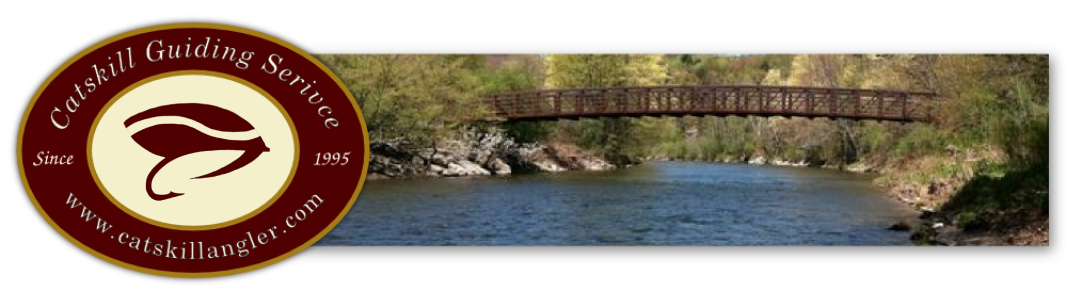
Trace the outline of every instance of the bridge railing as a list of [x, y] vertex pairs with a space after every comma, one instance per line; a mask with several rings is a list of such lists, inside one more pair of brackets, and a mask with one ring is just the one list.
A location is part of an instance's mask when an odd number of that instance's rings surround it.
[[931, 102], [933, 94], [927, 93], [881, 90], [772, 86], [658, 86], [654, 87], [632, 87], [547, 90], [498, 94], [486, 96], [485, 101], [497, 117], [512, 120], [548, 119], [567, 118], [629, 116], [734, 115], [820, 117], [905, 121], [924, 121], [931, 118]]

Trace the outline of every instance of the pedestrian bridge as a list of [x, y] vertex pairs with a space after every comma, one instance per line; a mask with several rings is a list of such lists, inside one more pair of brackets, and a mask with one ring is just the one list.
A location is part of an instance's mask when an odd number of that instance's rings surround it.
[[931, 93], [886, 90], [777, 86], [657, 86], [544, 90], [495, 94], [482, 97], [492, 112], [491, 119], [499, 121], [549, 120], [606, 117], [681, 116], [772, 116], [867, 120], [913, 122], [926, 122], [932, 119], [932, 111], [935, 94]]

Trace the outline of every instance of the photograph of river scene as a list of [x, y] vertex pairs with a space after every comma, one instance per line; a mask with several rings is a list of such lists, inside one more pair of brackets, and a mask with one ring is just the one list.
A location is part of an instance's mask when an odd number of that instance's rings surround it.
[[315, 245], [332, 246], [860, 246], [1049, 246], [1049, 56], [1045, 54], [846, 54], [818, 55], [698, 54], [392, 55], [333, 54], [316, 56], [346, 83], [362, 109], [371, 141], [368, 177], [349, 214]]

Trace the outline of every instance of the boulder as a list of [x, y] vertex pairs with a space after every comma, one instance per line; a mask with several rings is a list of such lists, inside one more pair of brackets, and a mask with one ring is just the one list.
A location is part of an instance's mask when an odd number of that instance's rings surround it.
[[497, 158], [493, 160], [487, 165], [489, 170], [495, 175], [500, 176], [506, 176], [511, 174], [511, 169], [509, 165], [505, 163], [501, 160]]
[[475, 163], [480, 164], [484, 164], [488, 163], [493, 154], [491, 150], [487, 149], [476, 149], [471, 151], [467, 158], [469, 160]]
[[539, 160], [532, 163], [540, 170], [544, 172], [561, 172], [566, 171], [566, 168], [559, 166], [559, 164], [554, 161], [550, 160]]
[[611, 164], [601, 159], [596, 158], [592, 157], [587, 157], [589, 158], [585, 158], [578, 160], [584, 170], [597, 171], [602, 171], [607, 170], [614, 169], [614, 165]]
[[366, 178], [366, 180], [381, 180], [391, 178], [389, 177], [381, 174], [375, 173], [369, 173]]
[[846, 166], [845, 170], [849, 172], [856, 173], [874, 173], [875, 169], [864, 163], [856, 163]]
[[458, 163], [468, 171], [469, 175], [491, 175], [491, 172], [485, 169], [479, 165], [467, 160], [462, 160]]
[[444, 176], [454, 177], [461, 176], [488, 175], [492, 174], [491, 173], [478, 165], [466, 160], [460, 160], [457, 162], [448, 164], [448, 168], [441, 171], [441, 175]]
[[407, 152], [401, 149], [398, 143], [394, 142], [372, 142], [370, 145], [371, 152], [373, 155], [386, 157], [391, 158], [406, 159], [410, 158], [410, 153]]
[[434, 164], [430, 164], [429, 169], [430, 172], [432, 173], [439, 174], [445, 170], [444, 168], [438, 165]]
[[461, 176], [465, 173], [461, 167], [456, 164], [450, 164], [449, 163], [448, 168], [444, 169], [440, 172], [440, 175], [448, 177], [452, 177]]
[[913, 228], [907, 223], [902, 221], [899, 221], [888, 228], [889, 230], [900, 231], [909, 231]]
[[431, 163], [441, 166], [447, 166], [455, 162], [456, 160], [454, 157], [444, 152], [438, 152], [431, 157]]
[[809, 167], [810, 165], [807, 161], [791, 162], [792, 161], [782, 160], [773, 160], [768, 163], [777, 166], [799, 167]]

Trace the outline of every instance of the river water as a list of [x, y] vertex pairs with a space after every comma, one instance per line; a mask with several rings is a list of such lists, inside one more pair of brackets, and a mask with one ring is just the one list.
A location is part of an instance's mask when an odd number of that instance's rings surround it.
[[916, 219], [917, 213], [873, 189], [869, 177], [830, 170], [726, 164], [668, 162], [647, 164], [617, 171], [522, 175], [504, 178], [442, 179], [369, 181], [347, 216], [316, 245], [911, 245], [907, 233], [887, 230], [896, 221]]

